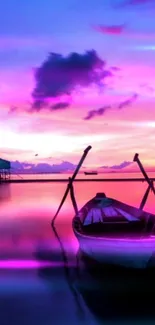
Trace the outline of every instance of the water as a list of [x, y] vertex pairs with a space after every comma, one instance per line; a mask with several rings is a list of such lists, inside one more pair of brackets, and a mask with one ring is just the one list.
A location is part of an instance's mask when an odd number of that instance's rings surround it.
[[[96, 280], [92, 281], [90, 274], [85, 273], [81, 282], [77, 277], [76, 268], [76, 253], [78, 249], [78, 243], [72, 231], [71, 221], [74, 213], [71, 203], [70, 198], [68, 197], [57, 219], [56, 225], [59, 235], [67, 253], [70, 266], [70, 278], [74, 284], [72, 289], [68, 284], [64, 270], [62, 257], [59, 245], [51, 229], [50, 222], [59, 204], [65, 190], [66, 183], [22, 183], [0, 184], [0, 202], [1, 206], [0, 213], [0, 324], [4, 325], [13, 324], [20, 324], [25, 325], [29, 324], [40, 325], [62, 324], [64, 325], [69, 323], [74, 324], [116, 324], [118, 319], [112, 319], [112, 310], [108, 317], [104, 313], [103, 318], [99, 318], [94, 311], [88, 298], [93, 291], [94, 297], [97, 289]], [[79, 208], [99, 191], [104, 191], [107, 195], [138, 207], [147, 186], [145, 183], [94, 183], [75, 183], [75, 192]], [[115, 290], [116, 283], [121, 282], [123, 278], [110, 278], [105, 277], [104, 301], [102, 309], [108, 310], [108, 298], [111, 290]], [[145, 209], [155, 213], [155, 198], [151, 192]], [[135, 320], [134, 317], [130, 323], [127, 313], [122, 323], [133, 324], [141, 320], [141, 316]], [[89, 294], [81, 292], [80, 285], [87, 287]], [[112, 291], [113, 298], [115, 296], [114, 291]], [[150, 316], [150, 323], [153, 316]]]

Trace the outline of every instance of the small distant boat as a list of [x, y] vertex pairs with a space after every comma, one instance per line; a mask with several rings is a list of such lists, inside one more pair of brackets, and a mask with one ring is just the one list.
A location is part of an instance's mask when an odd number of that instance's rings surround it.
[[108, 264], [132, 268], [138, 268], [143, 269], [151, 266], [155, 266], [155, 215], [144, 211], [143, 209], [150, 191], [151, 189], [155, 195], [155, 191], [153, 183], [146, 173], [138, 157], [138, 154], [135, 155], [133, 160], [137, 162], [141, 171], [144, 176], [144, 180], [148, 183], [148, 187], [141, 202], [139, 209], [114, 199], [106, 197], [105, 193], [98, 193], [79, 210], [78, 209], [74, 194], [73, 182], [87, 154], [91, 147], [89, 146], [85, 151], [73, 175], [69, 180], [69, 183], [59, 207], [52, 221], [52, 228], [54, 228], [54, 222], [69, 192], [69, 190], [75, 212], [72, 223], [74, 233], [78, 240], [81, 252], [93, 260], [101, 264]]
[[96, 171], [92, 171], [88, 172], [84, 172], [85, 175], [97, 175], [99, 173]]

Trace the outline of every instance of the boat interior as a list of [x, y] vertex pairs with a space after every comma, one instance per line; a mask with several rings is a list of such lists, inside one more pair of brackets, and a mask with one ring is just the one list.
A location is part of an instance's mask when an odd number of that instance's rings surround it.
[[129, 222], [125, 221], [118, 220], [120, 221], [113, 220], [109, 220], [102, 222], [90, 223], [92, 224], [86, 225], [82, 224], [82, 223], [78, 217], [75, 217], [73, 222], [75, 230], [84, 235], [93, 236], [103, 236], [120, 237], [141, 237], [147, 237], [151, 235], [155, 234], [155, 230], [154, 226], [155, 224], [155, 220], [151, 215], [148, 219], [147, 221], [143, 219], [139, 219], [138, 221], [133, 221]]
[[128, 223], [130, 222], [112, 222], [96, 223], [82, 227], [83, 232], [87, 234], [96, 234], [102, 235], [100, 234], [117, 235], [125, 235], [123, 236], [130, 235], [142, 235], [144, 232], [145, 226], [143, 222], [135, 221], [135, 222]]
[[135, 208], [126, 204], [112, 199], [106, 198], [105, 193], [97, 193], [95, 197], [87, 203], [81, 210], [82, 214], [81, 218], [75, 218], [74, 226], [77, 231], [84, 235], [93, 236], [101, 236], [128, 238], [143, 238], [155, 235], [155, 215], [147, 213], [140, 209]]

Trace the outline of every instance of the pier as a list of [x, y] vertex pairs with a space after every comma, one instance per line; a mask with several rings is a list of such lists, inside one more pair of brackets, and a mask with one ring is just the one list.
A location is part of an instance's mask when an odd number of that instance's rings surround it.
[[8, 182], [6, 181], [10, 180], [11, 172], [10, 174], [11, 165], [9, 161], [5, 160], [0, 158], [0, 183], [3, 182]]
[[[106, 178], [96, 179], [98, 178], [88, 179], [82, 178], [80, 179], [75, 179], [74, 182], [147, 182], [145, 178]], [[37, 178], [21, 179], [10, 179], [12, 178], [6, 180], [10, 182], [11, 183], [20, 183], [41, 182], [39, 183], [48, 182], [56, 182], [54, 183], [61, 182], [68, 183], [68, 178], [56, 179], [49, 178], [49, 179]], [[150, 181], [155, 181], [155, 178], [150, 178]]]

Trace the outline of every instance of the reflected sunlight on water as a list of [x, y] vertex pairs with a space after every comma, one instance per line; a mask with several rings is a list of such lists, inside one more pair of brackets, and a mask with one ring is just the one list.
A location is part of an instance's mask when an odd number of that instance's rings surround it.
[[[62, 183], [18, 183], [16, 184], [4, 184], [0, 186], [1, 209], [0, 210], [0, 245], [1, 249], [0, 256], [4, 256], [4, 252], [10, 255], [18, 252], [32, 255], [33, 254], [39, 242], [50, 248], [59, 249], [58, 245], [53, 235], [50, 224], [52, 218], [58, 206], [66, 188], [66, 184]], [[98, 192], [105, 192], [107, 196], [115, 198], [124, 202], [138, 207], [140, 203], [147, 186], [145, 183], [120, 183], [94, 183], [90, 184], [84, 183], [75, 183], [75, 193], [79, 209], [91, 198]], [[56, 224], [61, 237], [70, 250], [75, 250], [78, 246], [77, 241], [73, 233], [71, 223], [74, 212], [71, 201], [69, 195], [60, 213], [57, 218]], [[146, 211], [155, 212], [155, 199], [152, 193], [150, 193], [145, 209]]]
[[[67, 286], [64, 275], [62, 265], [62, 259], [59, 245], [51, 230], [51, 220], [56, 211], [62, 197], [66, 188], [66, 183], [12, 183], [0, 185], [0, 276], [0, 298], [3, 302], [0, 306], [0, 314], [4, 320], [3, 324], [21, 324], [26, 325], [31, 323], [40, 325], [53, 323], [53, 318], [57, 324], [66, 324], [70, 321], [79, 324], [79, 319], [76, 312], [76, 307], [72, 295]], [[104, 192], [109, 196], [138, 207], [147, 187], [146, 183], [97, 183], [75, 183], [75, 192], [79, 209], [80, 207], [98, 192]], [[69, 195], [60, 213], [57, 218], [56, 224], [57, 230], [66, 249], [69, 255], [71, 252], [73, 256], [71, 263], [72, 267], [76, 264], [75, 257], [78, 247], [77, 241], [73, 233], [71, 223], [74, 212]], [[151, 192], [147, 203], [145, 209], [151, 212], [155, 212], [155, 198]], [[13, 293], [19, 285], [24, 286], [24, 281], [29, 284], [27, 291], [20, 291], [13, 301], [11, 299]], [[95, 324], [90, 311], [83, 306], [88, 317], [82, 322], [90, 324]], [[11, 308], [10, 316], [8, 315], [7, 308]], [[31, 284], [35, 282], [35, 289]], [[24, 279], [21, 272], [24, 272]], [[12, 283], [9, 288], [8, 283]], [[20, 307], [21, 312], [17, 311]], [[6, 283], [6, 292], [4, 287]]]
[[0, 263], [0, 269], [25, 269], [23, 270], [28, 269], [43, 268], [48, 267], [62, 267], [63, 265], [63, 263], [45, 262], [42, 263], [38, 261], [32, 260], [1, 260]]

